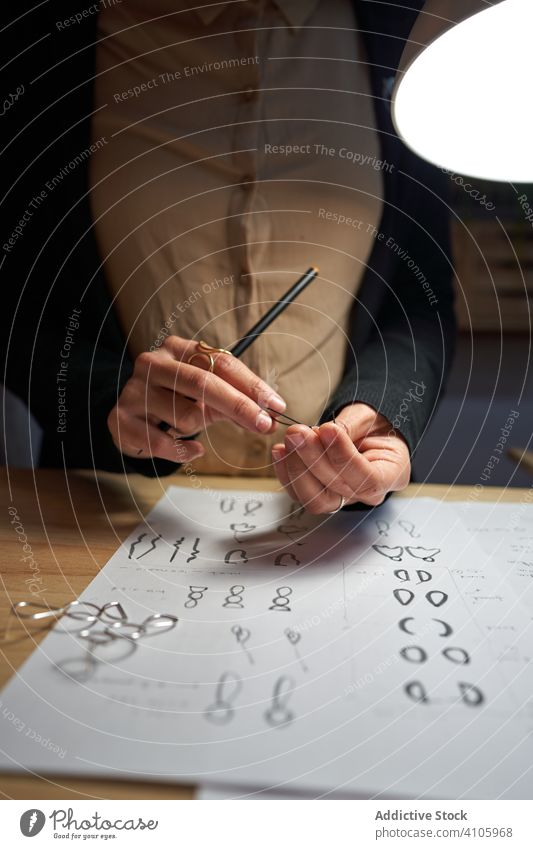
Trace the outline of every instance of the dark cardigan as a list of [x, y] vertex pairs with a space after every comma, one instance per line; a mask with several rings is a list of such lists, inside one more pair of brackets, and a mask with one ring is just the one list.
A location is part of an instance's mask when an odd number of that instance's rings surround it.
[[[113, 471], [137, 471], [151, 476], [170, 473], [176, 466], [164, 460], [130, 460], [117, 452], [105, 421], [132, 369], [121, 330], [113, 311], [96, 246], [89, 204], [88, 158], [79, 155], [89, 147], [95, 65], [96, 14], [90, 13], [80, 22], [59, 30], [55, 23], [89, 7], [86, 3], [69, 1], [42, 4], [4, 29], [4, 57], [12, 57], [4, 75], [3, 92], [15, 94], [2, 119], [7, 147], [2, 155], [3, 211], [2, 243], [4, 383], [26, 401], [44, 431], [41, 466], [93, 467]], [[323, 420], [353, 400], [368, 403], [385, 415], [405, 437], [412, 454], [428, 423], [450, 365], [455, 331], [448, 226], [447, 180], [444, 175], [412, 154], [395, 134], [390, 115], [390, 91], [402, 48], [422, 3], [408, 0], [398, 3], [355, 0], [356, 13], [369, 60], [382, 159], [395, 166], [384, 174], [384, 210], [373, 248], [354, 309], [344, 377], [331, 398]], [[73, 331], [65, 383], [57, 383], [68, 318], [79, 309], [79, 327]], [[58, 181], [49, 182], [77, 157], [80, 161]], [[59, 420], [59, 400], [68, 411]], [[19, 8], [1, 15], [22, 15]], [[58, 386], [66, 390], [59, 399]]]

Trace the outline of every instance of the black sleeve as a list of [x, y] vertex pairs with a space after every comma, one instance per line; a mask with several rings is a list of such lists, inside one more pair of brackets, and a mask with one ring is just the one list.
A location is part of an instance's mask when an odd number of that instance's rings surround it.
[[2, 10], [2, 48], [6, 59], [2, 89], [11, 93], [2, 117], [5, 133], [0, 172], [2, 223], [0, 254], [3, 285], [0, 344], [4, 383], [27, 403], [44, 432], [40, 465], [91, 468], [120, 472], [136, 471], [149, 475], [164, 475], [177, 467], [163, 460], [139, 460], [126, 458], [115, 448], [107, 424], [108, 416], [132, 370], [121, 329], [112, 310], [95, 243], [89, 201], [88, 167], [91, 154], [90, 119], [93, 109], [94, 49], [96, 34], [96, 16], [82, 16], [80, 23], [61, 30], [54, 24], [84, 7], [75, 0], [51, 4], [33, 3], [25, 16], [10, 7]]
[[[54, 267], [44, 251], [32, 272], [21, 278], [14, 274], [11, 307], [7, 312], [9, 324], [6, 342], [4, 379], [7, 386], [26, 402], [44, 432], [40, 465], [49, 467], [92, 468], [115, 472], [136, 472], [149, 476], [163, 476], [175, 470], [178, 465], [158, 458], [140, 459], [125, 457], [114, 445], [107, 423], [107, 418], [132, 372], [132, 364], [127, 352], [123, 336], [112, 308], [102, 275], [89, 282], [90, 276], [81, 262], [68, 263], [59, 275], [54, 274]], [[60, 236], [71, 246], [79, 233], [66, 223]], [[84, 214], [74, 218], [82, 227], [88, 219]]]
[[[379, 229], [382, 239], [377, 237], [364, 284], [368, 290], [383, 289], [382, 303], [362, 344], [358, 336], [358, 324], [356, 316], [345, 375], [333, 395], [321, 420], [326, 421], [345, 406], [354, 402], [365, 402], [386, 417], [405, 439], [413, 456], [434, 411], [452, 361], [456, 330], [453, 303], [452, 265], [450, 255], [447, 181], [444, 175], [412, 154], [402, 145], [404, 154], [398, 168], [398, 207], [387, 210]], [[384, 280], [377, 269], [393, 266], [390, 278]], [[361, 298], [355, 309], [365, 312], [365, 305]]]

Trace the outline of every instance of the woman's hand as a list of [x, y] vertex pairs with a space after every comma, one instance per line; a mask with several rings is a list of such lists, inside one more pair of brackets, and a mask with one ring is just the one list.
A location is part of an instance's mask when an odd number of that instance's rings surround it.
[[[229, 420], [252, 432], [266, 434], [272, 432], [277, 425], [262, 407], [268, 407], [282, 413], [286, 405], [270, 386], [260, 379], [239, 360], [226, 353], [214, 354], [215, 362], [214, 374], [208, 371], [209, 360], [205, 356], [196, 358], [192, 364], [186, 363], [190, 356], [197, 352], [197, 342], [170, 335], [155, 352], [143, 352], [135, 359], [133, 375], [124, 386], [117, 403], [108, 417], [108, 425], [116, 447], [125, 455], [136, 457], [154, 456], [180, 463], [191, 461], [205, 453], [202, 444], [195, 440], [179, 441], [179, 437], [196, 433], [214, 421], [224, 419]], [[158, 428], [160, 421], [168, 424], [172, 427], [165, 432]]]
[[409, 483], [411, 468], [409, 451], [406, 443], [387, 419], [366, 404], [356, 403], [343, 408], [335, 422], [328, 422], [318, 427], [310, 428], [304, 425], [293, 425], [287, 429], [285, 443], [273, 445], [272, 454], [277, 476], [293, 500], [300, 502], [312, 514], [330, 513], [338, 509], [343, 497], [346, 504], [360, 502], [373, 506], [380, 504], [388, 492], [403, 489]]

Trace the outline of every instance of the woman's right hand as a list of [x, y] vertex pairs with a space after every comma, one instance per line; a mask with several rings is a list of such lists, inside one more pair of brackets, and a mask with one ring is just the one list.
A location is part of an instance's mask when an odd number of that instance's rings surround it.
[[[189, 357], [197, 352], [197, 342], [170, 335], [156, 351], [140, 353], [135, 360], [133, 374], [124, 387], [117, 402], [108, 417], [108, 425], [115, 445], [123, 454], [133, 457], [158, 457], [178, 463], [190, 462], [205, 453], [202, 444], [196, 440], [180, 440], [179, 437], [195, 434], [216, 420], [229, 420], [254, 433], [271, 434], [277, 424], [262, 408], [269, 407], [278, 412], [283, 412], [286, 405], [279, 395], [240, 361], [227, 353], [214, 354], [215, 362], [214, 374], [208, 371], [209, 362], [206, 356], [196, 358], [192, 364], [188, 364]], [[163, 421], [171, 427], [166, 433], [157, 426]]]

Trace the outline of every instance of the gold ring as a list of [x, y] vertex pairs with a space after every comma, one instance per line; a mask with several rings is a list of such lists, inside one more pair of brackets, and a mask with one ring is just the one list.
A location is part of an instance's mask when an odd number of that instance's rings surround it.
[[208, 371], [212, 373], [214, 372], [216, 358], [213, 354], [219, 354], [223, 353], [232, 356], [231, 351], [224, 348], [209, 346], [205, 341], [201, 340], [197, 343], [197, 351], [191, 355], [187, 361], [190, 365], [194, 359], [200, 357], [207, 357], [209, 364]]

